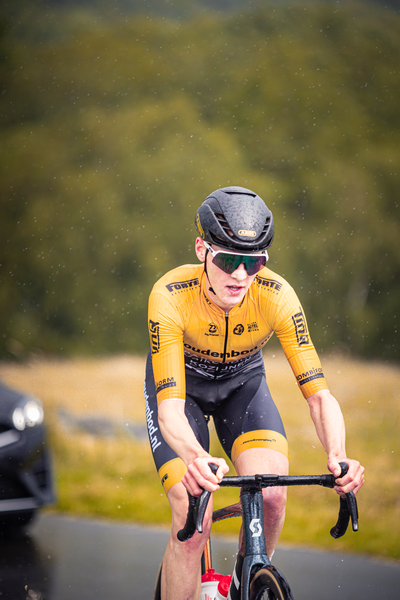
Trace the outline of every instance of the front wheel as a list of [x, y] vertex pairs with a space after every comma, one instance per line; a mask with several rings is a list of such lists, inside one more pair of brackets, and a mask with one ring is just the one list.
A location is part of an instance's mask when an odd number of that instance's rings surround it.
[[288, 583], [281, 572], [272, 566], [257, 571], [250, 584], [249, 600], [294, 600]]

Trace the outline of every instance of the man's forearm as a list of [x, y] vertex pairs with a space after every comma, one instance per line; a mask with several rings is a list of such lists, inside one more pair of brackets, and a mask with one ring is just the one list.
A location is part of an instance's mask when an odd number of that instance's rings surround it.
[[330, 457], [337, 457], [344, 458], [346, 455], [345, 442], [345, 426], [342, 412], [338, 403], [334, 397], [326, 390], [316, 393], [307, 399], [310, 409], [310, 413], [316, 429], [319, 438], [329, 458]]

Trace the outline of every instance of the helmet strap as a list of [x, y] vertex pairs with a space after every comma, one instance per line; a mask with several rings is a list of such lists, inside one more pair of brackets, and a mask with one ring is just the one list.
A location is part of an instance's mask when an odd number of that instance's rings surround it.
[[206, 251], [204, 265], [204, 270], [209, 283], [209, 291], [216, 295], [216, 294], [212, 287], [211, 288], [211, 283], [208, 275], [207, 268], [207, 255], [209, 251], [207, 248]]

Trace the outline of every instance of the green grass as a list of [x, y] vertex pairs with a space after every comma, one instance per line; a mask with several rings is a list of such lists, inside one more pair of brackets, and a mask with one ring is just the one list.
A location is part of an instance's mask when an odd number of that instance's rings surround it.
[[[33, 392], [44, 400], [50, 441], [55, 459], [57, 503], [48, 510], [73, 515], [111, 519], [120, 521], [153, 524], [168, 527], [170, 520], [168, 503], [155, 471], [148, 444], [134, 441], [126, 435], [115, 438], [98, 438], [77, 431], [71, 432], [64, 430], [56, 414], [60, 405], [76, 412], [94, 412], [143, 421], [144, 417], [141, 394], [142, 359], [132, 359], [132, 369], [124, 356], [122, 368], [118, 371], [118, 359], [110, 359], [113, 363], [108, 372], [103, 361], [91, 361], [88, 369], [88, 361], [59, 363], [44, 362], [27, 365], [0, 364], [0, 377], [11, 384]], [[318, 488], [289, 488], [286, 523], [280, 540], [282, 544], [301, 545], [334, 551], [355, 552], [396, 560], [400, 560], [400, 511], [399, 406], [397, 398], [400, 381], [399, 368], [347, 359], [332, 358], [323, 362], [331, 390], [341, 403], [347, 424], [348, 456], [358, 458], [366, 468], [366, 482], [358, 496], [360, 516], [360, 532], [348, 532], [341, 540], [333, 540], [328, 532], [336, 520], [339, 502], [335, 491]], [[266, 355], [266, 363], [270, 387], [284, 420], [290, 445], [291, 474], [326, 472], [326, 456], [316, 436], [306, 404], [293, 381], [293, 377], [284, 359]], [[221, 489], [214, 497], [216, 507], [238, 501], [238, 492], [232, 489]], [[240, 520], [230, 519], [215, 526], [215, 533], [237, 535]], [[218, 455], [222, 452], [212, 430], [212, 452]], [[85, 381], [85, 396], [77, 403], [81, 389], [76, 383]], [[109, 377], [117, 371], [120, 376], [111, 387]], [[60, 374], [63, 368], [69, 373], [60, 387]], [[87, 381], [88, 371], [93, 379], [92, 383]], [[126, 401], [131, 393], [132, 406]], [[115, 390], [110, 403], [110, 389]], [[51, 377], [53, 367], [58, 376]]]

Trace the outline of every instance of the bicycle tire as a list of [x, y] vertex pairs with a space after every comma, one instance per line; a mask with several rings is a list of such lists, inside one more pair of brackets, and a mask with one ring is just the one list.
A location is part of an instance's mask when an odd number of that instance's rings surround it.
[[270, 566], [259, 570], [254, 576], [250, 584], [249, 600], [294, 600], [288, 583], [282, 573], [272, 566]]

